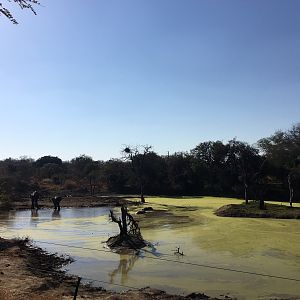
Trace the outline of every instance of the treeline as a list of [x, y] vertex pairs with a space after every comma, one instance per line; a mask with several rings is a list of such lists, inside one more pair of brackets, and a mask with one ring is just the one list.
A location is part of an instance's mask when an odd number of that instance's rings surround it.
[[107, 161], [96, 161], [84, 154], [69, 161], [63, 161], [58, 157], [44, 156], [36, 160], [25, 157], [18, 159], [11, 158], [0, 161], [0, 200], [15, 199], [28, 196], [31, 191], [38, 190], [45, 194], [54, 193], [64, 195], [90, 195], [111, 193], [126, 194], [135, 194], [144, 193], [150, 195], [207, 195], [237, 197], [249, 199], [258, 199], [284, 201], [300, 201], [300, 123], [285, 132], [279, 131], [271, 136], [258, 141], [255, 147], [243, 142], [234, 139], [226, 143], [219, 141], [210, 141], [201, 143], [189, 151], [164, 156], [156, 154], [149, 146], [135, 147], [128, 147], [123, 150], [124, 157]]

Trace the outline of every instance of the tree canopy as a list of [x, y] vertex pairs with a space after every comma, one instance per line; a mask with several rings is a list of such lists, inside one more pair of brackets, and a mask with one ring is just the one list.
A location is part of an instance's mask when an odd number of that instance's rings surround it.
[[258, 145], [262, 151], [266, 158], [274, 167], [276, 171], [274, 175], [281, 181], [283, 185], [287, 185], [289, 192], [289, 200], [291, 207], [293, 202], [295, 187], [300, 185], [300, 123], [294, 125], [290, 130], [286, 131], [278, 131], [269, 137], [258, 140]]
[[0, 188], [3, 192], [20, 197], [35, 189], [40, 189], [45, 191], [54, 190], [63, 193], [75, 195], [104, 193], [133, 194], [148, 195], [203, 195], [237, 197], [243, 198], [247, 201], [251, 199], [261, 200], [300, 201], [300, 140], [300, 127], [298, 123], [289, 130], [277, 132], [272, 136], [262, 139], [257, 143], [257, 147], [235, 139], [226, 143], [219, 141], [209, 141], [201, 142], [189, 151], [165, 155], [159, 155], [149, 146], [131, 147], [123, 147], [122, 158], [105, 161], [95, 161], [91, 156], [81, 155], [69, 161], [63, 161], [57, 157], [48, 155], [35, 160], [24, 157], [17, 159], [10, 158], [0, 161]]

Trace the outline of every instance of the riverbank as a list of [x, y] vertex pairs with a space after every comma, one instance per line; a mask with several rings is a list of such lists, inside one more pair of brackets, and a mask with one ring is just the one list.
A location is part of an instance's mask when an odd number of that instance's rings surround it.
[[243, 203], [241, 204], [231, 204], [225, 205], [216, 210], [215, 215], [223, 217], [235, 217], [258, 218], [265, 218], [286, 219], [300, 219], [300, 207], [292, 207], [285, 205], [273, 204], [269, 203], [265, 203], [265, 209], [261, 210], [257, 202], [252, 201], [247, 204]]
[[[138, 201], [137, 197], [129, 195], [129, 196], [118, 195], [108, 196], [75, 196], [77, 197], [71, 196], [64, 197], [60, 203], [61, 207], [95, 207], [110, 206], [114, 207], [116, 206], [120, 206], [124, 204], [136, 204]], [[31, 202], [29, 198], [27, 199], [23, 199], [20, 201], [15, 201], [11, 207], [16, 210], [23, 209], [31, 209]], [[40, 208], [53, 208], [53, 204], [51, 198], [52, 197], [44, 197], [38, 201]]]
[[[73, 299], [77, 278], [72, 276], [67, 275], [59, 268], [72, 262], [72, 258], [65, 256], [59, 256], [48, 253], [39, 248], [33, 246], [28, 240], [10, 239], [0, 239], [0, 300], [40, 300]], [[171, 295], [167, 294], [163, 291], [147, 288], [136, 290], [132, 290], [121, 293], [117, 293], [99, 288], [95, 288], [84, 285], [80, 285], [77, 299], [100, 299], [115, 300], [119, 299], [146, 300], [160, 300], [164, 299], [173, 300], [206, 299], [218, 300], [215, 298], [211, 298], [203, 294], [191, 294], [187, 296]]]

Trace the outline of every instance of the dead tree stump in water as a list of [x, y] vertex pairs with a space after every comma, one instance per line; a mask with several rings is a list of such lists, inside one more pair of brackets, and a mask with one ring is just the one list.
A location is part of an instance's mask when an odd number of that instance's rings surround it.
[[143, 248], [146, 244], [140, 232], [140, 229], [137, 222], [128, 212], [126, 207], [122, 205], [121, 210], [121, 218], [117, 219], [112, 210], [110, 212], [110, 217], [112, 221], [118, 224], [120, 232], [119, 235], [111, 237], [107, 240], [107, 244], [110, 248], [129, 249], [138, 249]]

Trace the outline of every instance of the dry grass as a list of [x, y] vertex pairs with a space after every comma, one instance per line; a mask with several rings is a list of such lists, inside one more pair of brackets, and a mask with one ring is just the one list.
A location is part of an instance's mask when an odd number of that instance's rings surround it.
[[9, 300], [13, 299], [11, 293], [8, 291], [1, 289], [0, 290], [0, 300]]

